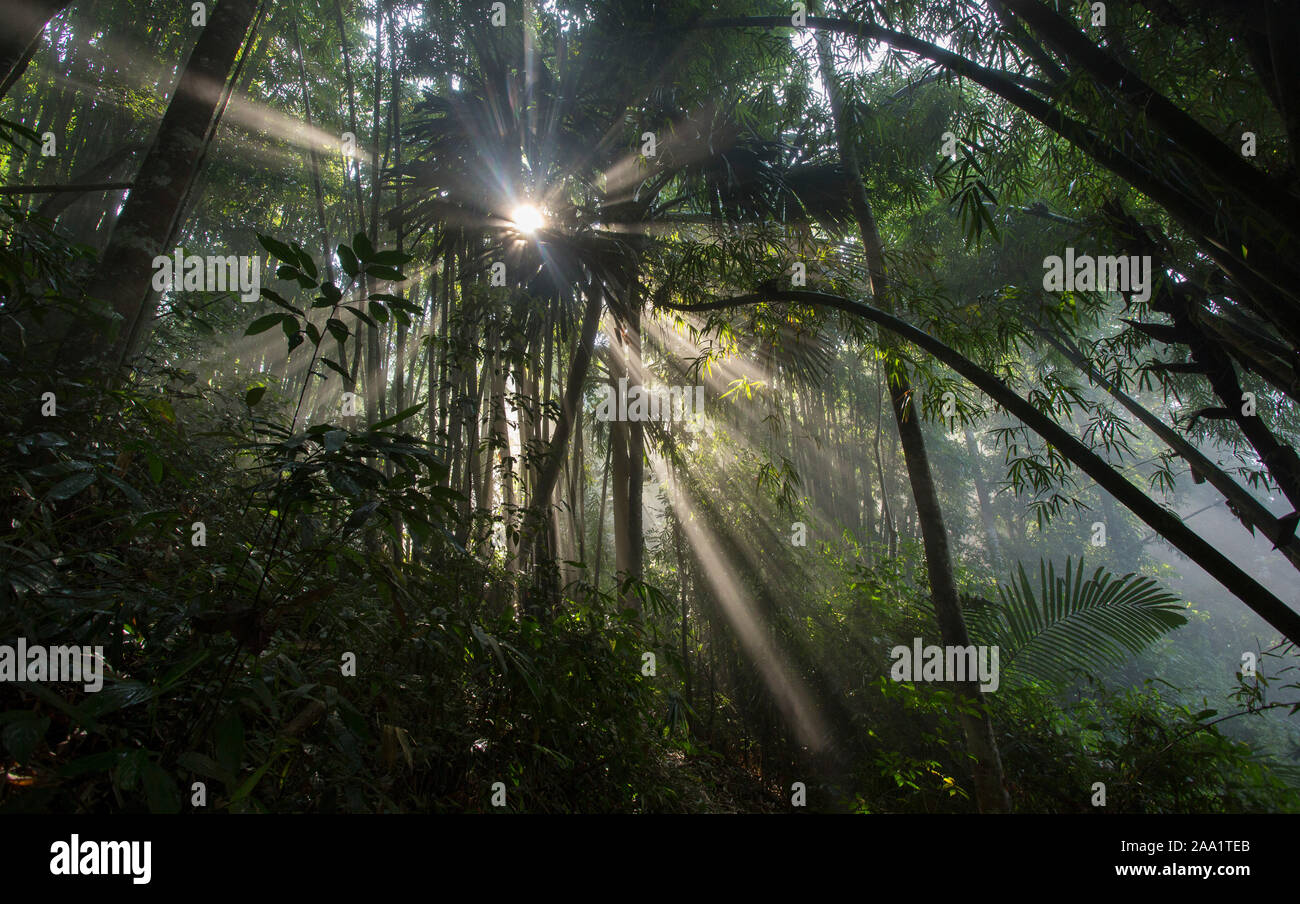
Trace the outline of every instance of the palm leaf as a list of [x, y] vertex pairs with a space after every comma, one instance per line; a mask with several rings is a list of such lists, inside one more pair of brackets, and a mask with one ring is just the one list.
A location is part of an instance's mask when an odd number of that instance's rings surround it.
[[1068, 558], [1063, 573], [1058, 576], [1054, 564], [1041, 560], [1037, 587], [1019, 563], [1017, 577], [999, 589], [1000, 604], [976, 601], [966, 607], [971, 631], [982, 643], [999, 646], [1002, 669], [1053, 683], [1065, 683], [1076, 669], [1096, 670], [1121, 662], [1187, 621], [1181, 601], [1151, 578], [1131, 573], [1119, 576], [1100, 567], [1086, 580], [1082, 558], [1075, 567]]

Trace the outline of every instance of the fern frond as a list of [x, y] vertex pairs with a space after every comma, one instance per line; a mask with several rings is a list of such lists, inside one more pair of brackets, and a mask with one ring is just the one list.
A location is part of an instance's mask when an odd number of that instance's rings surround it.
[[1183, 603], [1151, 578], [1132, 573], [1119, 576], [1100, 567], [1086, 579], [1082, 558], [1076, 565], [1068, 558], [1060, 576], [1052, 563], [1041, 560], [1036, 588], [1021, 563], [1017, 565], [1017, 575], [1007, 584], [998, 586], [1000, 601], [967, 608], [971, 631], [983, 643], [999, 646], [1002, 669], [1053, 683], [1065, 683], [1076, 668], [1093, 671], [1119, 663], [1186, 622]]

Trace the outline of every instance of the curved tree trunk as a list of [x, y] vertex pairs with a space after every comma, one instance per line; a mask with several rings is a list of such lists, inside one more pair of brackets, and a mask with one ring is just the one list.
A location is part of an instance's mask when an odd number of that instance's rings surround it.
[[[962, 613], [943, 516], [910, 383], [902, 371], [890, 375], [889, 388], [921, 530], [931, 594], [943, 644], [950, 647], [965, 647], [971, 644]], [[871, 291], [875, 301], [887, 310], [893, 309], [893, 296], [883, 258], [883, 243], [866, 194], [856, 154], [850, 140], [837, 73], [835, 69], [828, 36], [818, 32], [817, 43], [822, 79], [830, 101], [841, 159], [848, 175], [851, 201], [867, 257]], [[969, 751], [974, 758], [973, 771], [975, 796], [980, 812], [1007, 812], [1012, 808], [1005, 784], [997, 743], [978, 682], [968, 680], [957, 684], [958, 693], [974, 705], [957, 707]]]
[[[583, 386], [590, 366], [603, 303], [603, 289], [594, 276], [585, 288], [587, 299], [581, 330], [570, 366], [566, 385], [554, 431], [543, 455], [531, 504], [525, 516], [521, 533], [521, 548], [534, 548], [534, 563], [543, 567], [551, 560], [553, 551], [548, 544], [550, 531], [542, 528], [552, 523], [549, 513], [552, 496], [562, 468], [565, 451], [576, 420], [576, 413], [581, 403]], [[552, 603], [558, 595], [552, 586]]]
[[942, 342], [903, 320], [869, 305], [825, 293], [800, 290], [771, 290], [761, 293], [688, 306], [661, 302], [664, 307], [688, 311], [714, 310], [773, 300], [826, 306], [858, 315], [913, 343], [959, 373], [1050, 444], [1156, 532], [1219, 582], [1292, 643], [1300, 643], [1300, 615], [1220, 552], [1218, 548], [1188, 528], [1176, 514], [1158, 504], [1067, 431], [1013, 391], [1003, 381]]

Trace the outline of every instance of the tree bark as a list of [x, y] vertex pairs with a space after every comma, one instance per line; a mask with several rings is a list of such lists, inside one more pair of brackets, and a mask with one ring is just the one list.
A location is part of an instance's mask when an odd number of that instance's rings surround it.
[[[152, 288], [152, 259], [165, 253], [164, 244], [179, 213], [207, 139], [208, 126], [221, 102], [224, 86], [257, 8], [257, 0], [221, 0], [197, 41], [173, 95], [156, 136], [92, 278], [89, 294], [107, 301], [123, 320], [115, 338], [114, 350], [120, 363], [136, 352], [157, 307], [158, 295]], [[104, 346], [91, 335], [83, 339], [85, 349], [102, 351]]]
[[[965, 647], [970, 644], [953, 571], [946, 528], [910, 383], [900, 370], [890, 378], [890, 392], [922, 535], [930, 586], [941, 637], [945, 646]], [[852, 203], [868, 263], [869, 282], [873, 298], [887, 311], [893, 307], [893, 297], [883, 257], [883, 243], [869, 202], [844, 113], [844, 103], [827, 35], [818, 33], [817, 44], [822, 77], [830, 101], [841, 159], [848, 175]], [[979, 685], [974, 680], [959, 683], [957, 692], [974, 706], [960, 706], [958, 714], [973, 762], [975, 800], [981, 812], [1008, 812], [1011, 808], [996, 740]]]
[[43, 30], [52, 18], [69, 5], [70, 0], [11, 0], [0, 13], [0, 97], [4, 96], [21, 77], [34, 53], [39, 47]]
[[[533, 499], [525, 517], [521, 543], [536, 546], [539, 539], [545, 539], [541, 528], [549, 519], [550, 500], [561, 470], [564, 455], [575, 420], [576, 411], [581, 403], [583, 385], [590, 367], [603, 301], [603, 290], [594, 276], [586, 286], [587, 303], [580, 333], [571, 363], [566, 386], [554, 432], [546, 448], [539, 471]], [[551, 551], [537, 547], [534, 561], [540, 565], [549, 559]]]

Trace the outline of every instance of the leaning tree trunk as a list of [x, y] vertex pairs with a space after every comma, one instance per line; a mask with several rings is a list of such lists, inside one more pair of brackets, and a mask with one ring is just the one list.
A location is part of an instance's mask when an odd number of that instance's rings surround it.
[[[901, 372], [890, 375], [889, 388], [920, 525], [932, 597], [943, 645], [965, 647], [971, 644], [962, 613], [941, 506], [932, 474], [917, 409], [908, 378]], [[850, 198], [866, 253], [869, 283], [875, 303], [889, 312], [894, 305], [883, 257], [883, 244], [866, 192], [844, 114], [842, 95], [827, 35], [818, 32], [817, 43], [821, 74], [830, 102], [841, 159], [849, 181]], [[959, 715], [969, 751], [974, 758], [973, 772], [976, 801], [981, 812], [1009, 812], [1010, 800], [1004, 784], [1002, 765], [992, 725], [977, 681], [963, 681], [957, 685], [958, 693], [974, 706], [959, 705]]]
[[[918, 328], [882, 310], [843, 297], [815, 291], [768, 288], [758, 293], [699, 304], [676, 304], [665, 301], [659, 303], [669, 309], [700, 312], [772, 301], [783, 301], [834, 308], [861, 317], [914, 344], [968, 380], [1008, 412], [1034, 431], [1179, 551], [1187, 556], [1293, 644], [1300, 644], [1300, 615], [1225, 555], [1217, 547], [1186, 526], [1177, 514], [1161, 506], [1065, 429], [1011, 389], [1000, 378]], [[1020, 542], [1024, 540], [1021, 521]]]
[[54, 16], [70, 4], [70, 0], [17, 0], [8, 4], [0, 14], [0, 98], [4, 95], [21, 77], [34, 53], [40, 44], [42, 31]]
[[1250, 493], [1187, 440], [1108, 379], [1075, 347], [1043, 330], [1036, 330], [1037, 334], [1044, 339], [1099, 386], [1105, 390], [1187, 462], [1195, 478], [1206, 480], [1221, 493], [1236, 516], [1249, 530], [1259, 529], [1294, 566], [1300, 569], [1300, 539]]
[[[521, 535], [521, 548], [534, 547], [534, 562], [543, 569], [552, 559], [553, 551], [547, 545], [551, 531], [542, 528], [552, 523], [549, 512], [553, 492], [562, 468], [565, 453], [581, 402], [583, 386], [590, 367], [603, 301], [603, 290], [598, 279], [593, 276], [585, 288], [587, 299], [581, 330], [570, 365], [567, 381], [554, 431], [543, 454], [531, 503], [525, 515]], [[550, 587], [551, 602], [558, 598], [558, 587]]]
[[[163, 246], [171, 233], [208, 140], [208, 128], [221, 103], [225, 83], [257, 9], [257, 0], [222, 0], [200, 35], [183, 71], [153, 143], [140, 168], [137, 178], [89, 285], [89, 294], [108, 302], [122, 319], [113, 350], [119, 363], [125, 361], [137, 350], [157, 307], [158, 295], [152, 288], [152, 260], [166, 251]], [[82, 346], [90, 353], [106, 350], [90, 335]]]

